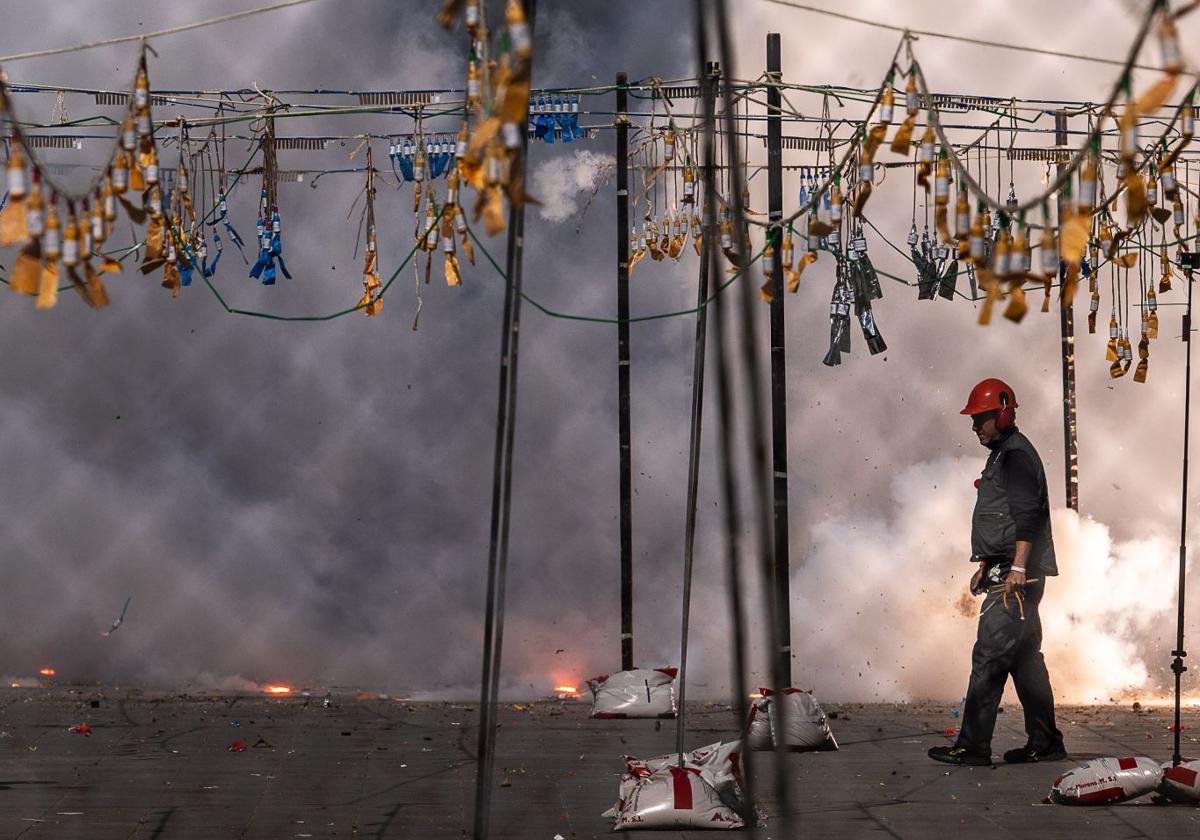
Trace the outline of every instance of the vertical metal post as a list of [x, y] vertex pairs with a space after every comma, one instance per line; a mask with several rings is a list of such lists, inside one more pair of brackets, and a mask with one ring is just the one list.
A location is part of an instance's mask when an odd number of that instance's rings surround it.
[[[510, 205], [505, 273], [506, 282], [504, 303], [492, 499], [483, 662], [473, 829], [473, 840], [488, 840], [491, 796], [495, 754], [497, 706], [503, 644], [505, 595], [511, 503], [511, 493], [516, 406], [521, 293], [523, 261], [524, 202], [515, 202]], [[527, 111], [519, 126], [519, 149], [511, 176], [517, 183], [527, 183], [528, 140]], [[523, 0], [531, 39], [535, 26], [536, 0]]]
[[[708, 257], [708, 242], [713, 233], [706, 221], [702, 221], [701, 256], [697, 292], [697, 317], [696, 321], [693, 366], [693, 386], [689, 443], [687, 501], [685, 529], [684, 585], [681, 627], [681, 646], [679, 678], [677, 682], [679, 704], [678, 708], [676, 750], [682, 767], [686, 728], [687, 655], [689, 635], [691, 590], [697, 507], [706, 359], [707, 317], [710, 261]], [[702, 84], [703, 114], [712, 114], [715, 109], [715, 96], [720, 77], [720, 65], [716, 62], [708, 62], [705, 67], [705, 79]], [[712, 184], [711, 160], [705, 159], [703, 166], [702, 184]], [[706, 189], [701, 196], [705, 205], [714, 200]], [[705, 206], [701, 211], [702, 219], [709, 220], [711, 213]]]
[[[773, 261], [773, 299], [770, 305], [770, 337], [774, 570], [774, 592], [780, 649], [774, 653], [779, 657], [781, 672], [786, 678], [786, 684], [775, 688], [782, 690], [791, 684], [790, 568], [788, 518], [786, 380], [784, 285], [782, 262], [782, 227], [770, 227], [767, 235], [774, 238]], [[768, 220], [775, 225], [783, 218], [783, 194], [781, 92], [775, 85], [781, 82], [781, 38], [779, 33], [768, 33], [766, 42], [768, 87], [767, 105]]]
[[[772, 685], [782, 689], [786, 681], [778, 654], [781, 646], [775, 600], [771, 597], [775, 576], [774, 547], [772, 536], [772, 496], [768, 480], [771, 468], [765, 430], [767, 414], [763, 401], [761, 354], [752, 285], [744, 282], [735, 287], [736, 315], [731, 325], [737, 328], [736, 355], [725, 359], [724, 325], [713, 333], [721, 361], [718, 383], [722, 403], [728, 403], [736, 392], [745, 405], [745, 438], [749, 446], [750, 526], [747, 531], [731, 531], [729, 536], [736, 541], [745, 533], [752, 536], [762, 590], [767, 596], [767, 633]], [[743, 190], [746, 183], [732, 80], [736, 79], [730, 7], [726, 0], [707, 0], [716, 29], [724, 75], [730, 81], [721, 88], [727, 164], [730, 172], [728, 190], [734, 231], [734, 257], [743, 271], [750, 267], [746, 216], [748, 196]], [[789, 787], [790, 763], [787, 759], [785, 739], [775, 738], [775, 803], [781, 821], [775, 833], [793, 837], [794, 814], [790, 806], [791, 793]], [[778, 732], [787, 732], [787, 703], [776, 703], [770, 708], [771, 720]], [[723, 461], [731, 461], [733, 453], [727, 425], [728, 411], [722, 421], [726, 434]], [[736, 391], [728, 386], [734, 363], [741, 380]], [[737, 504], [735, 494], [724, 499], [727, 508]], [[723, 313], [714, 319], [719, 326], [725, 319]], [[730, 552], [735, 562], [739, 552]]]
[[1187, 654], [1184, 648], [1185, 626], [1186, 562], [1186, 541], [1190, 428], [1191, 344], [1190, 338], [1192, 315], [1192, 300], [1194, 282], [1192, 269], [1188, 268], [1184, 272], [1188, 286], [1187, 307], [1183, 322], [1183, 341], [1187, 342], [1185, 370], [1184, 433], [1182, 467], [1182, 491], [1177, 606], [1177, 642], [1171, 667], [1175, 680], [1174, 715], [1174, 744], [1172, 762], [1177, 767], [1182, 761], [1180, 749], [1181, 733], [1181, 685], [1182, 675], [1187, 669], [1182, 662]]
[[[1075, 375], [1073, 307], [1060, 306], [1060, 318], [1063, 395], [1064, 445], [1065, 467], [1065, 497], [1067, 508], [1079, 512], [1079, 488]], [[1067, 117], [1065, 113], [1055, 112], [1055, 143], [1060, 149], [1067, 146]], [[1058, 200], [1058, 219], [1062, 223], [1064, 195], [1060, 190]], [[1058, 163], [1056, 168], [1060, 174], [1065, 164]]]
[[630, 402], [629, 290], [630, 240], [628, 186], [628, 81], [626, 73], [622, 72], [616, 76], [617, 198], [617, 242], [618, 264], [617, 280], [618, 352], [618, 403], [620, 528], [621, 670], [633, 669], [632, 500]]

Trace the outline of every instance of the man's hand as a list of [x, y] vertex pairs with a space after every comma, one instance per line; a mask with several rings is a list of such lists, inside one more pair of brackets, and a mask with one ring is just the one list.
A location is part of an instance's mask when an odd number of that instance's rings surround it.
[[1026, 583], [1026, 575], [1019, 571], [1011, 570], [1005, 579], [1005, 594], [1012, 594], [1023, 588]]
[[972, 595], [977, 595], [982, 591], [983, 579], [987, 565], [986, 561], [979, 561], [979, 565], [978, 569], [971, 579], [969, 586], [969, 590]]

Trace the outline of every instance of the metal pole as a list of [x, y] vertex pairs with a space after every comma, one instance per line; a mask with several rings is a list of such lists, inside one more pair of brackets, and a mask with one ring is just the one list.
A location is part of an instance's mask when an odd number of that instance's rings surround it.
[[1193, 271], [1189, 268], [1184, 271], [1188, 287], [1187, 306], [1183, 324], [1183, 341], [1187, 343], [1185, 355], [1185, 388], [1181, 515], [1177, 607], [1177, 645], [1172, 652], [1173, 660], [1171, 668], [1175, 677], [1173, 765], [1178, 766], [1182, 760], [1180, 751], [1181, 731], [1181, 675], [1187, 670], [1182, 661], [1187, 654], [1184, 648], [1185, 600], [1186, 586], [1186, 537], [1188, 494], [1189, 440], [1190, 436], [1191, 344], [1190, 340], [1193, 284]]
[[[513, 407], [511, 374], [515, 373], [512, 344], [516, 337], [516, 312], [519, 308], [520, 299], [514, 287], [514, 278], [510, 273], [507, 277], [502, 320], [498, 402], [494, 454], [491, 515], [484, 634], [477, 757], [473, 838], [485, 840], [487, 836], [492, 774], [491, 753], [492, 738], [495, 728], [495, 709], [491, 701], [492, 676], [498, 667], [496, 660], [497, 647], [496, 633], [497, 615], [504, 609], [497, 582], [503, 574], [502, 557], [506, 560], [506, 551], [501, 548], [507, 536], [506, 520], [508, 511], [505, 495], [505, 471], [510, 468], [511, 445], [508, 430], [511, 422], [510, 411]], [[512, 262], [515, 229], [510, 226], [508, 264]]]
[[[781, 691], [787, 687], [778, 654], [781, 646], [775, 600], [770, 596], [775, 574], [774, 549], [772, 538], [772, 502], [768, 484], [769, 458], [765, 433], [766, 412], [762, 402], [762, 378], [759, 341], [754, 309], [756, 297], [750, 284], [742, 282], [734, 288], [737, 304], [738, 353], [729, 360], [740, 363], [741, 395], [745, 402], [745, 424], [749, 447], [749, 478], [752, 518], [748, 534], [753, 535], [760, 580], [767, 604], [767, 633], [772, 686]], [[738, 133], [736, 108], [731, 84], [724, 84], [720, 90], [727, 145], [728, 185], [735, 237], [733, 250], [742, 271], [747, 270], [751, 257], [748, 246], [745, 184]], [[775, 740], [775, 794], [781, 822], [777, 831], [784, 836], [792, 836], [793, 818], [788, 780], [790, 769], [784, 737]], [[726, 0], [709, 0], [708, 6], [715, 24], [724, 76], [731, 80], [736, 78], [729, 6]], [[787, 714], [785, 703], [779, 702], [771, 707], [771, 720], [779, 732], [786, 732]], [[723, 330], [715, 330], [719, 358], [724, 355], [725, 340], [720, 338]], [[725, 500], [727, 505], [738, 504], [734, 496]], [[714, 319], [719, 325], [726, 319], [721, 314]], [[734, 540], [742, 537], [741, 532], [733, 534]], [[727, 390], [723, 402], [732, 394]]]
[[[703, 209], [701, 257], [697, 293], [697, 317], [695, 331], [691, 417], [689, 441], [687, 504], [685, 530], [684, 576], [679, 679], [677, 683], [679, 700], [676, 745], [680, 766], [682, 766], [686, 728], [687, 655], [689, 634], [690, 606], [696, 520], [703, 409], [707, 326], [707, 306], [709, 279], [708, 241], [712, 232], [706, 223], [711, 213]], [[703, 85], [703, 115], [712, 114], [715, 109], [715, 89], [719, 82], [720, 64], [708, 61], [705, 72], [710, 84]], [[711, 184], [711, 161], [705, 159], [702, 184]], [[706, 205], [712, 199], [706, 190], [701, 197]]]
[[[524, 201], [510, 205], [505, 277], [506, 281], [502, 333], [490, 540], [483, 673], [478, 740], [473, 840], [488, 840], [496, 733], [496, 712], [503, 640], [506, 572], [511, 504], [512, 465], [516, 409], [519, 328], [523, 257]], [[518, 152], [510, 178], [526, 183], [528, 135], [524, 125], [528, 118], [522, 120]], [[523, 0], [531, 39], [534, 29], [536, 0]]]
[[[774, 237], [773, 264], [773, 298], [770, 307], [770, 348], [771, 378], [774, 557], [774, 585], [777, 608], [780, 672], [787, 680], [780, 690], [791, 684], [790, 559], [789, 554], [787, 460], [787, 416], [786, 407], [784, 282], [782, 263], [782, 228], [772, 227], [767, 235]], [[783, 196], [781, 94], [776, 84], [781, 82], [781, 39], [779, 33], [768, 33], [767, 38], [767, 79], [772, 84], [767, 91], [768, 220], [774, 224], [783, 218]]]
[[[1073, 307], [1060, 306], [1060, 318], [1063, 395], [1064, 446], [1065, 466], [1065, 501], [1069, 509], [1079, 512], [1078, 461], [1075, 375]], [[1055, 112], [1055, 141], [1057, 146], [1067, 147], [1067, 117], [1065, 113]], [[1060, 190], [1058, 198], [1058, 217], [1060, 225], [1062, 221], [1064, 196]], [[1060, 175], [1065, 164], [1058, 163], [1056, 169]]]
[[[730, 611], [732, 667], [731, 684], [733, 693], [732, 704], [739, 721], [747, 721], [749, 708], [746, 679], [748, 673], [745, 611], [742, 601], [739, 540], [742, 530], [733, 465], [733, 386], [729, 363], [725, 352], [724, 301], [718, 295], [712, 302], [713, 326], [712, 335], [716, 365], [716, 422], [718, 476], [723, 504], [724, 536], [723, 542], [726, 578], [725, 592]], [[717, 159], [718, 124], [714, 106], [703, 113], [704, 181], [703, 225], [707, 231], [716, 231], [716, 198], [717, 188], [714, 163]], [[744, 791], [741, 813], [751, 838], [758, 837], [755, 803], [756, 785], [754, 752], [744, 750], [742, 755]], [[706, 0], [694, 0], [695, 40], [699, 66], [704, 63], [709, 52], [706, 16]], [[703, 259], [709, 263], [709, 276], [721, 277], [720, 257], [713, 236], [703, 239]], [[713, 77], [702, 77], [701, 86], [714, 86], [712, 97], [701, 97], [706, 106], [721, 94], [719, 69]]]
[[628, 81], [626, 73], [622, 72], [616, 76], [617, 194], [617, 234], [618, 263], [617, 282], [618, 334], [618, 392], [620, 531], [621, 662], [623, 671], [633, 669], [632, 501], [630, 403], [629, 290], [629, 258], [628, 149]]

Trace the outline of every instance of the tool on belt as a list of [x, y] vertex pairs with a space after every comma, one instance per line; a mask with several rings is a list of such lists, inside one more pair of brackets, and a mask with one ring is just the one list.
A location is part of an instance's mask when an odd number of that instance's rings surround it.
[[[1001, 602], [1008, 608], [1007, 597], [1007, 586], [1003, 579], [1011, 569], [1008, 563], [1002, 562], [989, 565], [978, 575], [978, 579], [972, 578], [970, 589], [972, 595], [989, 594], [1002, 594]], [[1013, 593], [1017, 601], [1021, 620], [1025, 619], [1023, 606], [1024, 598], [1019, 590]], [[1023, 585], [1027, 585], [1039, 582], [1038, 578], [1026, 579]], [[980, 613], [981, 617], [997, 602], [993, 602]]]

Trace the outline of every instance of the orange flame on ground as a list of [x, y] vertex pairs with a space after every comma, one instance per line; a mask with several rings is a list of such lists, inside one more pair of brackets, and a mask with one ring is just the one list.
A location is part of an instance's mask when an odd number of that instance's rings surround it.
[[267, 693], [272, 694], [282, 695], [291, 693], [292, 689], [288, 686], [276, 685], [269, 685], [263, 690]]
[[53, 668], [46, 667], [39, 670], [39, 674], [43, 676], [55, 676], [57, 671]]
[[578, 691], [577, 686], [569, 685], [554, 686], [555, 693], [559, 694], [575, 696], [578, 695]]

